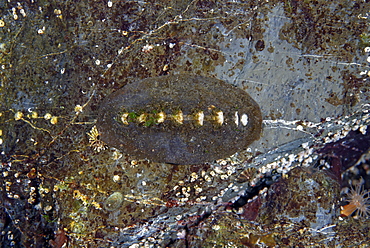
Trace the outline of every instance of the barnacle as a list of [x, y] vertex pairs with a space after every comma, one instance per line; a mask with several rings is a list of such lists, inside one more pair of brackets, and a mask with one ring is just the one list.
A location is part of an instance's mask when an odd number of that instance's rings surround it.
[[118, 209], [121, 205], [123, 201], [124, 197], [122, 193], [118, 192], [115, 192], [109, 196], [105, 201], [104, 204], [104, 208], [109, 211], [113, 211]]
[[248, 168], [246, 169], [240, 173], [237, 179], [237, 181], [243, 183], [241, 182], [246, 182], [250, 180], [255, 174], [256, 173], [256, 169], [254, 168]]
[[100, 141], [100, 136], [98, 131], [95, 125], [90, 131], [90, 132], [87, 133], [89, 137], [89, 142], [91, 147], [98, 152], [99, 152], [106, 149], [107, 147], [107, 146], [101, 139]]
[[349, 216], [355, 212], [356, 210], [359, 217], [363, 217], [365, 218], [369, 217], [370, 213], [370, 191], [366, 190], [363, 189], [363, 185], [358, 183], [355, 187], [351, 187], [350, 191], [347, 195], [346, 199], [349, 203], [341, 208], [341, 215], [344, 216]]

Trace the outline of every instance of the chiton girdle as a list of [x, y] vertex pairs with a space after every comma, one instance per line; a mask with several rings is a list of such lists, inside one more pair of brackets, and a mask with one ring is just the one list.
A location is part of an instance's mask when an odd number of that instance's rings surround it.
[[176, 164], [196, 164], [227, 157], [245, 148], [260, 137], [262, 126], [262, 118], [259, 106], [245, 91], [217, 79], [201, 76], [181, 74], [149, 78], [127, 85], [108, 96], [103, 102], [99, 110], [97, 126], [101, 139], [107, 144], [123, 151], [138, 158], [147, 158], [155, 162], [162, 162]]

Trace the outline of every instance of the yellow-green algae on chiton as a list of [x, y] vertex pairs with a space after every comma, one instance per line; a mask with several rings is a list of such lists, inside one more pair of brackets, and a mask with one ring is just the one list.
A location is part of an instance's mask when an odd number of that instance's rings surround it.
[[195, 164], [227, 157], [245, 148], [260, 137], [262, 126], [262, 119], [260, 109], [257, 103], [244, 91], [217, 79], [201, 76], [181, 74], [149, 78], [127, 85], [108, 96], [101, 105], [98, 116], [97, 127], [102, 141], [108, 144], [138, 158], [147, 158], [155, 162], [161, 162], [177, 164]]

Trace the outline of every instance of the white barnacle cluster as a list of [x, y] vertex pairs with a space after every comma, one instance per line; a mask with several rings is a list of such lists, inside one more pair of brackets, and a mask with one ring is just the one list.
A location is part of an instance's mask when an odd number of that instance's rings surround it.
[[[240, 188], [233, 183], [228, 183], [228, 181], [232, 175], [236, 173], [236, 166], [229, 163], [221, 165], [216, 163], [211, 170], [207, 172], [203, 170], [198, 172], [193, 172], [189, 175], [188, 180], [183, 181], [179, 181], [177, 185], [173, 189], [177, 198], [178, 203], [185, 204], [194, 204], [194, 202], [203, 204], [207, 204], [206, 202], [210, 200], [215, 201], [219, 200], [231, 189], [236, 191]], [[208, 190], [207, 192], [208, 187], [213, 187], [217, 181], [218, 184], [221, 181], [228, 185], [225, 189], [221, 189], [215, 196], [210, 197]]]
[[[208, 110], [212, 114], [208, 115], [205, 115], [204, 111], [201, 110], [193, 111], [193, 113], [187, 115], [180, 109], [175, 110], [168, 114], [164, 111], [156, 111], [140, 113], [137, 113], [134, 111], [129, 112], [125, 111], [119, 115], [119, 119], [124, 125], [128, 125], [132, 122], [145, 125], [146, 126], [150, 126], [154, 124], [160, 124], [166, 121], [171, 121], [176, 124], [182, 125], [185, 121], [190, 122], [194, 122], [199, 126], [203, 126], [205, 121], [208, 121], [220, 126], [222, 126], [225, 122], [225, 115], [223, 111], [217, 109], [215, 106], [211, 105]], [[243, 126], [248, 126], [248, 115], [244, 113], [240, 115], [237, 110], [234, 114], [234, 122], [236, 126], [242, 125]]]
[[325, 144], [337, 141], [347, 136], [350, 131], [360, 131], [364, 136], [366, 133], [367, 127], [370, 123], [370, 112], [365, 108], [362, 112], [351, 116], [346, 116], [342, 119], [332, 121], [331, 119], [328, 120], [329, 124], [323, 126], [322, 129], [331, 129], [323, 139]]
[[152, 49], [153, 51], [154, 46], [151, 44], [146, 44], [146, 45], [142, 47], [142, 52], [147, 53], [149, 53]]
[[172, 189], [175, 191], [177, 191], [177, 193], [175, 194], [178, 199], [179, 203], [184, 203], [188, 201], [189, 201], [189, 197], [191, 196], [192, 187], [188, 186], [186, 187], [184, 183], [184, 181], [179, 181], [177, 185]]
[[214, 170], [212, 170], [216, 173], [213, 176], [217, 175], [221, 180], [227, 180], [231, 175], [235, 173], [235, 166], [233, 166], [229, 165], [231, 166], [226, 166], [222, 167], [222, 168], [218, 166], [214, 167]]
[[17, 7], [13, 7], [12, 9], [12, 13], [14, 20], [18, 20], [19, 19], [18, 10], [19, 12], [21, 15], [21, 16], [26, 17], [27, 15], [22, 5], [20, 4], [22, 3], [17, 2]]
[[[41, 184], [37, 187], [32, 186], [31, 178], [35, 177], [37, 172], [35, 168], [33, 168], [25, 175], [28, 177], [23, 177], [21, 173], [12, 171], [11, 168], [13, 166], [12, 163], [4, 163], [2, 168], [5, 169], [1, 174], [1, 175], [4, 180], [4, 197], [10, 199], [12, 201], [16, 201], [21, 199], [21, 195], [27, 198], [25, 199], [28, 203], [33, 205], [35, 209], [39, 210], [42, 209], [45, 211], [49, 211], [52, 209], [52, 205], [47, 205], [46, 204], [45, 201], [41, 201], [46, 205], [44, 207], [40, 201], [38, 204], [38, 199], [46, 197], [51, 191], [49, 188], [45, 187]], [[19, 190], [20, 185], [24, 185], [22, 189], [23, 194], [19, 194], [21, 193]], [[13, 219], [14, 223], [18, 223], [21, 221], [18, 219]]]
[[[277, 173], [283, 176], [293, 169], [300, 166], [307, 167], [313, 165], [317, 160], [319, 156], [315, 151], [323, 147], [327, 144], [334, 142], [346, 137], [350, 131], [358, 131], [365, 135], [370, 122], [370, 117], [369, 110], [364, 105], [364, 109], [350, 116], [344, 116], [343, 118], [337, 119], [327, 118], [325, 122], [320, 125], [316, 124], [312, 126], [315, 127], [319, 130], [325, 130], [320, 136], [311, 136], [306, 138], [299, 147], [293, 145], [291, 150], [289, 149], [289, 143], [282, 147], [278, 148], [274, 152], [275, 155], [270, 154], [269, 158], [264, 154], [256, 157], [254, 163], [247, 165], [249, 166], [257, 168], [257, 172], [249, 181], [249, 185], [253, 187], [261, 180], [263, 179], [265, 175]], [[290, 150], [290, 153], [285, 151]]]
[[172, 189], [177, 192], [175, 194], [177, 198], [178, 196], [178, 202], [181, 203], [185, 203], [189, 201], [192, 197], [196, 197], [195, 202], [201, 202], [206, 200], [208, 196], [202, 195], [204, 184], [205, 183], [211, 183], [212, 181], [210, 175], [207, 175], [205, 171], [201, 171], [200, 174], [199, 174], [195, 172], [191, 173], [190, 176], [189, 182], [191, 183], [191, 186], [185, 186], [185, 182], [183, 181], [179, 181], [178, 184]]

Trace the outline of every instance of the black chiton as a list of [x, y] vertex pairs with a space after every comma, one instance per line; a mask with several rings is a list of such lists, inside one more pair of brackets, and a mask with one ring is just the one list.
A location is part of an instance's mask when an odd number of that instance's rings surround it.
[[177, 164], [195, 164], [227, 157], [245, 148], [255, 140], [259, 139], [262, 128], [262, 119], [260, 109], [257, 103], [244, 91], [217, 79], [200, 76], [179, 74], [167, 76], [148, 78], [138, 82], [129, 84], [110, 95], [105, 99], [100, 108], [97, 123], [97, 127], [102, 141], [131, 155], [141, 158], [147, 158], [155, 162], [163, 162]]

